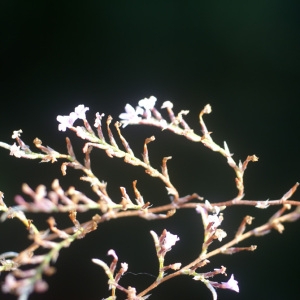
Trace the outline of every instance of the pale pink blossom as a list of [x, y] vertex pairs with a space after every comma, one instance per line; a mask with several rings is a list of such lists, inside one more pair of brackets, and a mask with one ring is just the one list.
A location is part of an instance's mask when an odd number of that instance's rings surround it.
[[78, 105], [75, 109], [75, 114], [76, 114], [78, 119], [80, 119], [85, 120], [86, 118], [85, 112], [90, 109], [88, 108], [90, 107], [86, 107], [82, 104], [80, 105]]
[[15, 139], [21, 136], [22, 130], [21, 129], [19, 130], [13, 131], [13, 133], [12, 138]]
[[122, 265], [121, 266], [123, 270], [122, 270], [124, 274], [128, 269], [128, 264], [124, 262], [120, 264]]
[[227, 234], [224, 230], [220, 229], [216, 229], [215, 234], [216, 238], [220, 241], [227, 236]]
[[96, 116], [94, 126], [94, 127], [98, 128], [97, 127], [101, 126], [101, 122], [102, 118], [104, 115], [104, 113], [100, 114], [99, 113], [98, 111], [96, 114]]
[[58, 115], [57, 117], [57, 121], [61, 123], [59, 125], [58, 127], [59, 131], [66, 131], [66, 129], [72, 127], [74, 123], [77, 119], [80, 119], [85, 120], [86, 118], [85, 112], [88, 110], [89, 110], [89, 108], [84, 106], [85, 105], [81, 104], [76, 107], [74, 112], [72, 112], [67, 116]]
[[107, 255], [114, 256], [112, 257], [116, 260], [118, 260], [118, 255], [117, 257], [116, 252], [112, 249], [110, 249], [107, 254]]
[[237, 282], [234, 278], [234, 275], [232, 274], [230, 278], [227, 282], [221, 282], [221, 288], [229, 289], [233, 290], [238, 293], [239, 291], [238, 280]]
[[68, 115], [70, 116], [66, 116], [58, 115], [57, 117], [57, 121], [61, 123], [58, 126], [59, 131], [66, 131], [66, 129], [72, 127], [77, 118], [77, 116], [75, 112], [72, 112]]
[[162, 247], [166, 252], [170, 250], [171, 250], [172, 246], [174, 246], [177, 241], [179, 240], [179, 237], [176, 235], [169, 233], [171, 232], [166, 231], [166, 235], [162, 243]]
[[157, 98], [153, 96], [148, 97], [150, 98], [145, 98], [140, 100], [138, 103], [139, 106], [145, 108], [147, 110], [152, 110], [154, 107], [157, 100]]
[[149, 97], [151, 98], [145, 98], [141, 100], [138, 102], [139, 106], [144, 108], [145, 110], [143, 116], [143, 117], [147, 118], [147, 119], [151, 117], [151, 110], [153, 110], [156, 102], [157, 100], [157, 98], [153, 96]]
[[138, 106], [135, 110], [130, 104], [126, 104], [125, 109], [125, 113], [121, 113], [119, 116], [120, 119], [122, 119], [123, 127], [127, 126], [130, 123], [138, 123], [141, 119], [142, 118], [138, 116], [143, 114], [144, 110], [140, 107]]
[[239, 289], [238, 282], [234, 279], [234, 275], [232, 274], [230, 278], [227, 282], [223, 282], [219, 283], [217, 282], [209, 281], [210, 285], [217, 288], [229, 289], [234, 291], [238, 293], [239, 293]]
[[221, 224], [222, 218], [221, 218], [215, 214], [213, 215], [208, 215], [207, 220], [209, 225], [210, 224], [211, 224], [211, 228], [214, 230]]
[[18, 158], [20, 158], [22, 155], [23, 151], [21, 149], [20, 151], [20, 146], [17, 146], [15, 142], [10, 148], [10, 155], [12, 155]]
[[162, 108], [167, 108], [172, 109], [173, 107], [173, 103], [172, 102], [168, 100], [169, 101], [165, 101], [162, 105], [161, 108], [164, 109]]
[[169, 269], [178, 270], [181, 268], [181, 263], [175, 263], [168, 266], [171, 268]]

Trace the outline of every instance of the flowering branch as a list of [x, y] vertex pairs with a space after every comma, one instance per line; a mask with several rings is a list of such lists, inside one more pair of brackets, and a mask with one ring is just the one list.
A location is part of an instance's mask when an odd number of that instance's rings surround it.
[[[179, 261], [166, 265], [165, 256], [181, 238], [165, 229], [160, 235], [151, 230], [158, 261], [158, 269], [155, 281], [142, 291], [138, 292], [136, 288], [131, 286], [125, 287], [119, 283], [128, 269], [128, 264], [123, 262], [117, 272], [118, 257], [113, 249], [107, 253], [114, 259], [110, 265], [99, 259], [91, 260], [103, 268], [108, 277], [111, 294], [106, 300], [117, 299], [117, 292], [125, 293], [128, 300], [141, 300], [150, 297], [149, 292], [164, 282], [178, 276], [191, 276], [195, 280], [204, 283], [211, 292], [213, 299], [217, 299], [216, 289], [229, 289], [239, 293], [238, 282], [232, 273], [228, 281], [221, 282], [213, 281], [213, 277], [219, 274], [226, 276], [226, 267], [213, 268], [206, 273], [199, 269], [210, 264], [209, 259], [220, 254], [232, 254], [242, 251], [256, 251], [257, 245], [237, 245], [252, 236], [262, 236], [274, 229], [282, 234], [285, 222], [294, 222], [300, 218], [300, 201], [291, 199], [299, 185], [297, 181], [280, 199], [270, 200], [250, 200], [244, 199], [245, 190], [243, 178], [249, 163], [258, 161], [257, 155], [249, 155], [243, 162], [234, 160], [226, 141], [222, 147], [215, 142], [204, 121], [204, 115], [209, 114], [213, 111], [208, 103], [199, 113], [199, 121], [202, 135], [197, 135], [184, 119], [189, 111], [183, 110], [176, 114], [171, 101], [165, 101], [160, 107], [166, 111], [168, 121], [155, 106], [157, 99], [152, 97], [141, 99], [135, 109], [131, 104], [126, 104], [125, 111], [119, 115], [121, 121], [116, 121], [111, 129], [112, 117], [108, 116], [103, 128], [102, 121], [104, 114], [96, 113], [93, 128], [89, 123], [85, 115], [89, 108], [82, 105], [77, 106], [71, 114], [57, 116], [58, 130], [64, 132], [69, 129], [86, 142], [82, 150], [85, 156], [83, 163], [77, 160], [70, 138], [66, 138], [67, 154], [62, 154], [43, 144], [37, 137], [33, 142], [40, 152], [32, 152], [21, 138], [22, 130], [14, 131], [12, 137], [15, 141], [12, 145], [0, 141], [0, 147], [9, 150], [11, 155], [17, 158], [37, 159], [43, 162], [56, 162], [62, 160], [61, 169], [63, 176], [67, 175], [67, 168], [73, 168], [82, 172], [81, 180], [89, 183], [95, 196], [91, 197], [73, 187], [65, 190], [60, 186], [58, 179], [53, 180], [50, 192], [42, 184], [33, 190], [28, 184], [23, 184], [22, 191], [30, 201], [18, 194], [15, 198], [16, 206], [8, 207], [3, 200], [4, 196], [0, 191], [0, 209], [2, 222], [8, 219], [17, 218], [24, 224], [32, 241], [31, 245], [21, 252], [10, 251], [0, 254], [0, 271], [8, 273], [2, 288], [3, 292], [18, 295], [20, 300], [26, 300], [32, 292], [42, 292], [49, 288], [43, 277], [54, 274], [54, 265], [62, 248], [68, 247], [76, 240], [97, 229], [98, 224], [109, 221], [113, 218], [140, 217], [147, 220], [166, 219], [171, 217], [180, 209], [194, 209], [202, 220], [204, 235], [199, 255], [193, 258], [184, 267]], [[153, 167], [149, 157], [149, 144], [155, 141], [155, 136], [145, 138], [141, 158], [136, 156], [122, 132], [127, 125], [145, 125], [154, 126], [183, 136], [189, 140], [199, 143], [225, 157], [229, 166], [235, 173], [235, 183], [238, 194], [232, 199], [212, 203], [195, 193], [189, 195], [181, 196], [171, 180], [167, 164], [172, 156], [162, 157], [161, 171]], [[162, 181], [165, 186], [170, 199], [170, 203], [153, 206], [152, 198], [145, 201], [137, 186], [137, 180], [133, 181], [132, 186], [135, 198], [131, 199], [125, 187], [120, 186], [120, 201], [113, 201], [107, 191], [107, 183], [100, 181], [97, 175], [92, 172], [90, 154], [93, 149], [104, 150], [109, 158], [122, 158], [126, 164], [143, 168], [145, 173]], [[230, 241], [225, 243], [222, 241], [230, 236], [221, 226], [228, 207], [244, 205], [265, 209], [271, 206], [279, 206], [278, 210], [265, 224], [247, 229], [255, 223], [253, 216], [245, 215]], [[27, 218], [25, 213], [68, 213], [72, 226], [59, 230], [53, 217], [48, 218], [48, 230], [41, 230], [34, 225], [33, 220]], [[76, 215], [92, 210], [96, 211], [93, 217], [80, 224]], [[75, 122], [82, 122], [82, 126], [75, 126]], [[38, 249], [42, 250], [42, 254], [36, 254]], [[211, 250], [212, 244], [217, 246]]]

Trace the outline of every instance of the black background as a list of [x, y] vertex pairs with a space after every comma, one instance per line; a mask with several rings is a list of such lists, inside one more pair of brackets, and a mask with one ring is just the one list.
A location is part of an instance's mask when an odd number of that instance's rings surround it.
[[[235, 159], [245, 159], [248, 154], [256, 154], [260, 159], [258, 163], [250, 165], [245, 175], [246, 199], [279, 199], [299, 178], [299, 48], [299, 5], [297, 1], [257, 1], [1, 1], [0, 14], [1, 48], [1, 87], [0, 140], [11, 143], [11, 131], [22, 128], [24, 141], [28, 144], [36, 137], [58, 151], [65, 152], [65, 136], [71, 137], [80, 160], [82, 145], [71, 132], [63, 133], [57, 131], [56, 115], [70, 113], [79, 103], [91, 108], [86, 116], [92, 121], [97, 111], [112, 115], [115, 121], [127, 102], [137, 106], [138, 100], [153, 95], [158, 98], [158, 107], [166, 100], [173, 100], [175, 111], [190, 109], [186, 121], [199, 133], [198, 114], [205, 104], [210, 103], [214, 112], [205, 118], [215, 141], [222, 144], [225, 139]], [[126, 261], [131, 272], [145, 274], [124, 276], [120, 284], [135, 286], [139, 292], [155, 279], [149, 274], [156, 275], [157, 265], [150, 229], [160, 233], [164, 228], [180, 236], [180, 241], [167, 256], [167, 263], [179, 262], [187, 263], [199, 254], [202, 236], [200, 216], [190, 211], [180, 211], [170, 220], [149, 222], [138, 219], [113, 220], [100, 226], [96, 231], [62, 251], [56, 265], [57, 273], [49, 279], [50, 289], [46, 294], [34, 295], [30, 299], [100, 299], [109, 295], [103, 270], [90, 262], [94, 256], [110, 262], [106, 254], [111, 247], [116, 250], [121, 262]], [[234, 274], [239, 283], [241, 293], [219, 290], [219, 299], [290, 299], [299, 294], [298, 273], [299, 266], [298, 253], [299, 223], [287, 224], [283, 235], [273, 232], [267, 236], [243, 242], [243, 246], [258, 244], [257, 251], [213, 258], [208, 270], [226, 265], [228, 275]], [[212, 202], [230, 199], [235, 196], [234, 175], [223, 158], [200, 145], [155, 129], [138, 127], [127, 127], [123, 132], [137, 155], [142, 152], [143, 139], [155, 133], [157, 140], [149, 146], [151, 162], [158, 168], [162, 157], [172, 155], [173, 159], [169, 163], [170, 176], [181, 195], [196, 192]], [[79, 181], [80, 172], [70, 170], [67, 177], [62, 177], [59, 164], [42, 164], [35, 161], [23, 161], [10, 156], [3, 148], [0, 157], [0, 190], [4, 192], [6, 204], [13, 205], [14, 195], [21, 192], [21, 183], [26, 182], [34, 187], [41, 183], [50, 188], [53, 179], [57, 177], [66, 189], [71, 184], [89, 193], [89, 186]], [[138, 186], [145, 199], [156, 205], [169, 201], [161, 182], [145, 175], [143, 171], [126, 165], [117, 159], [109, 159], [101, 151], [92, 151], [92, 168], [101, 180], [108, 181], [108, 191], [113, 199], [120, 200], [119, 186], [125, 186], [132, 197], [131, 182], [138, 178]], [[210, 294], [203, 284], [186, 277], [172, 280], [154, 290], [151, 299], [211, 299]], [[1, 224], [0, 253], [10, 250], [19, 251], [28, 244], [25, 228], [16, 220]], [[223, 225], [229, 236], [233, 236], [244, 214], [255, 216], [255, 224], [259, 225], [274, 213], [274, 209], [262, 210], [237, 207], [226, 209]], [[54, 215], [62, 229], [70, 225], [67, 216]], [[41, 228], [46, 228], [46, 215], [32, 217]], [[92, 214], [79, 216], [79, 221], [87, 221]], [[13, 299], [1, 293], [0, 299]], [[299, 191], [294, 198], [299, 200]], [[218, 277], [219, 282], [227, 278]]]

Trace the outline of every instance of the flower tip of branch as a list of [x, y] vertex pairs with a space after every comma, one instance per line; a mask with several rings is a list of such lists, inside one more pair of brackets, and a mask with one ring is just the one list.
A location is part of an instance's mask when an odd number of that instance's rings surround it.
[[210, 104], [207, 104], [202, 111], [202, 114], [210, 114], [212, 112], [212, 108]]
[[152, 110], [154, 107], [157, 100], [157, 98], [153, 96], [148, 97], [150, 98], [145, 98], [140, 100], [138, 103], [139, 107], [142, 107], [147, 110]]
[[285, 200], [289, 199], [296, 191], [299, 185], [299, 182], [296, 182], [296, 183], [288, 192], [283, 195], [282, 199]]
[[163, 110], [163, 108], [167, 108], [172, 109], [173, 107], [173, 103], [170, 101], [168, 100], [164, 102], [163, 103], [161, 107]]
[[10, 148], [10, 155], [19, 158], [22, 156], [23, 152], [20, 148], [20, 146], [17, 146], [15, 142]]
[[20, 130], [13, 131], [12, 139], [15, 139], [21, 136], [22, 131], [23, 133], [22, 129], [18, 129]]
[[230, 289], [238, 293], [239, 293], [239, 291], [238, 280], [237, 282], [234, 278], [234, 275], [232, 274], [230, 278], [227, 282], [222, 282], [222, 286], [223, 288]]

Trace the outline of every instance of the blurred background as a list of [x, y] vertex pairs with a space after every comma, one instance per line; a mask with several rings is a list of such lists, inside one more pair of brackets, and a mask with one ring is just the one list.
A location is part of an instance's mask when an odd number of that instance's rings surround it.
[[[185, 119], [199, 135], [198, 113], [208, 102], [212, 105], [213, 113], [204, 117], [214, 140], [222, 145], [225, 139], [236, 161], [256, 153], [260, 161], [249, 165], [245, 177], [246, 192], [245, 199], [278, 199], [299, 180], [299, 100], [300, 30], [298, 1], [166, 1], [1, 1], [0, 8], [1, 40], [0, 85], [1, 89], [0, 140], [12, 144], [12, 130], [23, 129], [22, 139], [33, 149], [32, 140], [37, 137], [56, 150], [65, 152], [65, 136], [72, 138], [78, 159], [82, 159], [82, 143], [70, 132], [62, 133], [57, 130], [56, 116], [69, 114], [80, 103], [90, 108], [87, 115], [92, 124], [96, 112], [111, 114], [116, 121], [127, 102], [136, 105], [140, 99], [153, 95], [158, 98], [157, 108], [166, 100], [173, 101], [175, 113], [185, 108], [191, 111]], [[160, 234], [164, 228], [180, 236], [180, 240], [167, 256], [167, 263], [181, 262], [186, 264], [199, 255], [203, 236], [200, 216], [192, 211], [178, 211], [172, 219], [149, 222], [136, 218], [111, 221], [100, 225], [97, 230], [62, 251], [56, 264], [57, 273], [47, 280], [51, 288], [44, 294], [34, 295], [29, 299], [101, 299], [109, 296], [104, 271], [90, 261], [94, 256], [110, 262], [107, 251], [112, 248], [116, 250], [120, 261], [129, 263], [129, 273], [119, 282], [125, 286], [135, 286], [139, 292], [152, 283], [157, 273], [157, 264], [150, 229]], [[206, 271], [226, 265], [228, 276], [234, 274], [239, 283], [240, 293], [218, 289], [219, 299], [290, 299], [299, 294], [298, 274], [299, 264], [297, 245], [300, 227], [299, 223], [287, 224], [284, 233], [273, 232], [265, 237], [244, 241], [240, 246], [258, 245], [257, 251], [213, 258]], [[182, 196], [195, 192], [212, 202], [232, 199], [236, 194], [233, 173], [223, 158], [200, 145], [154, 128], [128, 126], [123, 131], [136, 154], [141, 153], [144, 139], [154, 134], [157, 140], [149, 145], [150, 157], [153, 166], [159, 168], [162, 157], [172, 155], [173, 159], [168, 163], [171, 179]], [[60, 163], [46, 164], [14, 158], [4, 149], [0, 149], [0, 190], [4, 192], [6, 204], [13, 205], [15, 195], [21, 193], [21, 185], [24, 181], [34, 188], [42, 183], [49, 189], [54, 178], [58, 178], [63, 188], [72, 185], [90, 194], [89, 185], [79, 181], [81, 173], [70, 169], [66, 178], [61, 175]], [[92, 170], [103, 180], [108, 182], [108, 192], [117, 203], [120, 198], [119, 186], [124, 186], [133, 198], [132, 181], [138, 178], [138, 186], [145, 199], [157, 206], [169, 201], [162, 183], [154, 178], [148, 178], [143, 170], [126, 165], [116, 158], [110, 159], [103, 152], [94, 150], [92, 154]], [[151, 299], [211, 299], [210, 293], [202, 283], [183, 276], [167, 282], [152, 292]], [[255, 217], [253, 225], [260, 225], [277, 211], [273, 208], [264, 211], [246, 207], [236, 207], [225, 210], [223, 227], [228, 233], [227, 241], [234, 234], [246, 213]], [[0, 225], [0, 253], [10, 250], [19, 251], [29, 244], [26, 231], [16, 219]], [[47, 216], [29, 215], [37, 225], [45, 229]], [[71, 226], [67, 216], [54, 215], [60, 228]], [[77, 217], [82, 222], [88, 220], [95, 212]], [[15, 299], [1, 292], [0, 299]], [[215, 281], [225, 281], [229, 278], [215, 277]], [[300, 199], [298, 191], [292, 199]], [[216, 241], [211, 248], [219, 246]]]

